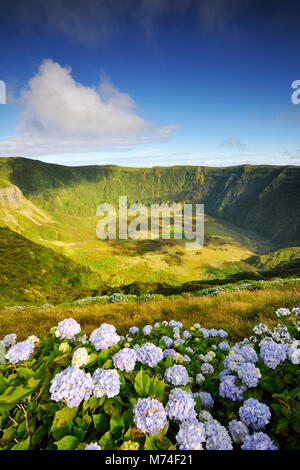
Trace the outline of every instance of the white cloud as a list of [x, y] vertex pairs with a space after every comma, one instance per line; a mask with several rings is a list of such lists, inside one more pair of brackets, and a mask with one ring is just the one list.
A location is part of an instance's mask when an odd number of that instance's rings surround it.
[[94, 151], [104, 146], [128, 145], [157, 142], [167, 140], [178, 126], [174, 125], [166, 126], [156, 126], [152, 123], [144, 120], [137, 114], [135, 101], [127, 94], [120, 91], [106, 78], [100, 83], [98, 89], [86, 86], [74, 80], [72, 76], [70, 67], [63, 67], [59, 64], [49, 59], [43, 61], [37, 73], [29, 82], [28, 88], [23, 90], [20, 101], [21, 110], [19, 117], [18, 135], [10, 137], [6, 142], [0, 142], [0, 153], [6, 155], [34, 155], [83, 151]]

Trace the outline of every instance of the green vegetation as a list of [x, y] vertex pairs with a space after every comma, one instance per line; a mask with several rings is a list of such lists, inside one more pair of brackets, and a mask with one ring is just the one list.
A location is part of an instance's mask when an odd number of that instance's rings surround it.
[[0, 228], [0, 257], [1, 261], [0, 306], [15, 305], [18, 301], [22, 304], [35, 303], [56, 303], [97, 293], [100, 282], [99, 276], [88, 268], [77, 265], [66, 257], [47, 248], [37, 244], [6, 228]]
[[[0, 288], [1, 298], [0, 305], [21, 305], [65, 302], [88, 296], [118, 292], [141, 295], [148, 293], [174, 295], [238, 281], [283, 278], [300, 275], [299, 222], [300, 218], [299, 183], [300, 171], [298, 167], [246, 166], [228, 168], [182, 167], [139, 169], [108, 166], [66, 167], [22, 158], [0, 158], [0, 226], [9, 228], [23, 236], [22, 263], [12, 258], [11, 239], [15, 236], [6, 230], [1, 232], [1, 255], [3, 260], [0, 275], [4, 282]], [[95, 231], [99, 218], [95, 216], [97, 206], [104, 201], [117, 204], [119, 194], [128, 194], [128, 203], [141, 202], [145, 204], [167, 202], [205, 202], [205, 246], [197, 252], [185, 249], [184, 240], [98, 240]], [[30, 252], [46, 254], [40, 264], [34, 261]], [[54, 264], [59, 260], [59, 267], [55, 271]], [[29, 246], [29, 240], [36, 243]]]

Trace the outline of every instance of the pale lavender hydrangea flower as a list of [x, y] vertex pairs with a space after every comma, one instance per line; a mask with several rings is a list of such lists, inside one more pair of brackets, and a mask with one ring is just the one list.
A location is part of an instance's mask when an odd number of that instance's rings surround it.
[[173, 342], [173, 340], [169, 337], [168, 336], [164, 336], [160, 339], [163, 340], [166, 345], [167, 348], [170, 348], [172, 346]]
[[214, 372], [214, 368], [211, 364], [207, 363], [203, 363], [201, 367], [201, 371], [204, 375], [209, 374], [213, 374]]
[[153, 367], [159, 363], [163, 358], [163, 353], [162, 349], [156, 346], [152, 343], [144, 343], [139, 349], [137, 352], [137, 357], [140, 362], [149, 366], [149, 367]]
[[75, 366], [70, 366], [58, 374], [51, 381], [50, 389], [51, 399], [57, 402], [61, 401], [68, 405], [71, 408], [79, 405], [83, 400], [87, 400], [92, 394], [94, 385], [91, 375], [87, 373]]
[[137, 356], [136, 352], [132, 349], [128, 348], [124, 348], [114, 355], [112, 359], [115, 367], [121, 370], [126, 370], [124, 371], [129, 372], [134, 369], [137, 358]]
[[143, 330], [142, 330], [145, 335], [150, 335], [153, 328], [151, 325], [148, 325], [144, 326]]
[[7, 353], [5, 357], [10, 363], [15, 364], [21, 361], [27, 361], [32, 353], [34, 352], [35, 346], [30, 340], [25, 340], [25, 341], [17, 343], [11, 346]]
[[225, 427], [220, 424], [219, 422], [215, 421], [208, 421], [204, 423], [206, 435], [206, 450], [232, 450], [233, 448], [231, 439]]
[[243, 384], [250, 388], [252, 388], [256, 387], [261, 377], [261, 373], [259, 369], [252, 363], [250, 363], [246, 362], [241, 364], [239, 369], [238, 371], [238, 375], [241, 380], [242, 380]]
[[60, 339], [70, 339], [70, 340], [74, 339], [75, 335], [79, 334], [81, 330], [79, 323], [75, 320], [71, 318], [67, 319], [65, 319], [59, 322], [56, 328], [55, 332], [55, 336]]
[[206, 392], [195, 392], [197, 393], [193, 393], [193, 397], [199, 397], [201, 400], [201, 407], [206, 410], [207, 410], [211, 409], [214, 405], [214, 401], [210, 393]]
[[118, 395], [120, 391], [120, 377], [118, 373], [115, 369], [107, 369], [97, 368], [92, 377], [94, 384], [94, 396], [97, 398], [104, 396], [111, 398]]
[[130, 334], [134, 335], [138, 333], [139, 332], [139, 328], [135, 326], [134, 326], [130, 328], [129, 329]]
[[94, 443], [87, 444], [84, 449], [85, 450], [101, 450], [101, 448], [96, 442], [92, 442]]
[[268, 341], [261, 346], [260, 351], [260, 355], [264, 361], [264, 364], [268, 367], [274, 369], [282, 362], [286, 360], [287, 356], [286, 351], [286, 346], [281, 344], [278, 344], [273, 341]]
[[15, 334], [9, 334], [5, 336], [2, 341], [3, 344], [6, 348], [12, 345], [16, 342], [17, 335]]
[[177, 443], [179, 444], [179, 450], [203, 450], [202, 442], [205, 442], [205, 430], [204, 425], [200, 422], [196, 420], [188, 421], [183, 422], [180, 426], [179, 431], [176, 436]]
[[275, 446], [269, 436], [262, 432], [258, 432], [248, 436], [247, 435], [243, 442], [241, 449], [246, 450], [260, 450], [258, 451], [265, 450], [278, 450], [277, 446]]
[[167, 382], [170, 383], [175, 386], [183, 385], [187, 385], [189, 378], [188, 372], [187, 371], [185, 367], [181, 365], [175, 365], [173, 366], [168, 368], [165, 372], [164, 377]]
[[179, 388], [173, 388], [170, 393], [168, 402], [166, 406], [166, 410], [170, 419], [181, 422], [196, 419], [196, 413], [194, 408], [196, 404], [191, 393], [186, 392]]
[[137, 402], [133, 408], [134, 418], [134, 422], [136, 426], [141, 432], [145, 433], [149, 433], [152, 435], [156, 435], [160, 430], [164, 428], [167, 423], [167, 415], [165, 410], [162, 404], [157, 400], [153, 398], [149, 398], [143, 399], [139, 398]]
[[243, 393], [247, 387], [243, 386], [240, 387], [235, 384], [236, 377], [231, 375], [224, 375], [221, 379], [219, 389], [219, 394], [224, 398], [229, 399], [233, 401], [239, 401], [243, 400]]
[[103, 323], [98, 329], [94, 330], [90, 336], [90, 341], [97, 351], [102, 349], [106, 349], [113, 345], [117, 344], [120, 340], [120, 336], [116, 332], [116, 328], [112, 325]]

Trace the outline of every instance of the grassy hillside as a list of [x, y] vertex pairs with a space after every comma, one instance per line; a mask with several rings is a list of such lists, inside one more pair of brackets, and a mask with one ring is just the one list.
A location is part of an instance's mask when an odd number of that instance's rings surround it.
[[1, 261], [0, 278], [0, 306], [18, 305], [32, 303], [55, 303], [81, 297], [99, 292], [97, 288], [100, 283], [99, 276], [88, 268], [76, 265], [73, 261], [56, 252], [37, 244], [6, 228], [0, 228], [0, 257]]
[[48, 333], [49, 329], [63, 319], [72, 317], [80, 323], [84, 332], [90, 333], [102, 323], [107, 322], [115, 325], [120, 334], [126, 334], [129, 327], [135, 325], [139, 327], [149, 324], [153, 324], [158, 321], [176, 319], [183, 322], [185, 328], [198, 322], [204, 327], [209, 328], [226, 329], [234, 340], [241, 340], [246, 336], [250, 335], [253, 326], [261, 322], [265, 323], [272, 327], [278, 325], [278, 318], [274, 316], [275, 309], [282, 307], [292, 308], [300, 305], [300, 291], [299, 286], [283, 286], [275, 289], [252, 291], [242, 291], [223, 294], [217, 297], [200, 297], [181, 299], [167, 299], [136, 303], [132, 302], [116, 304], [104, 304], [85, 305], [81, 307], [67, 307], [59, 306], [41, 310], [30, 308], [25, 310], [9, 309], [0, 309], [0, 329], [3, 335], [15, 332], [20, 340], [25, 339], [28, 335], [35, 334], [41, 337]]
[[205, 204], [205, 210], [208, 215], [219, 217], [242, 228], [250, 229], [273, 243], [278, 247], [295, 246], [300, 245], [300, 167], [260, 166], [245, 165], [225, 168], [193, 167], [186, 166], [165, 168], [161, 167], [139, 169], [108, 166], [69, 167], [44, 163], [23, 158], [0, 158], [0, 178], [5, 178], [22, 190], [24, 195], [37, 205], [59, 219], [66, 215], [90, 217], [94, 216], [97, 207], [101, 202], [116, 203], [119, 195], [128, 195], [129, 205], [137, 201], [147, 204], [158, 202], [200, 202]]

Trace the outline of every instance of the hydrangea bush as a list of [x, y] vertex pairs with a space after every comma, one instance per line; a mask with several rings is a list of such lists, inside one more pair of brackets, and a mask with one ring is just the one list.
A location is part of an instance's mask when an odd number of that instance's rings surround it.
[[283, 307], [272, 314], [282, 322], [272, 329], [263, 324], [256, 325], [249, 337], [238, 343], [232, 343], [229, 334], [222, 329], [207, 329], [196, 323], [190, 328], [175, 320], [148, 325], [132, 326], [126, 336], [120, 336], [113, 325], [103, 323], [89, 336], [82, 332], [79, 324], [71, 318], [62, 321], [41, 340], [32, 335], [21, 343], [14, 334], [6, 335], [0, 343], [2, 354], [0, 364], [0, 448], [7, 450], [144, 450], [271, 450], [300, 448], [300, 357], [299, 306], [289, 310]]

